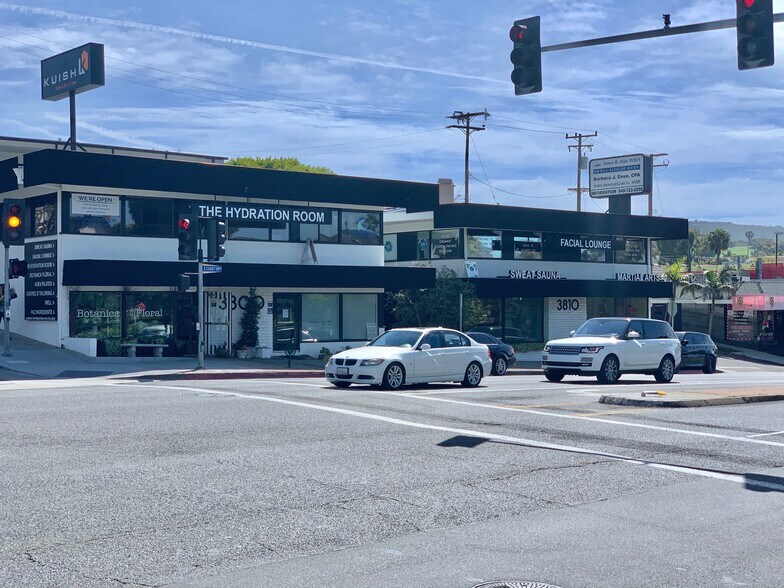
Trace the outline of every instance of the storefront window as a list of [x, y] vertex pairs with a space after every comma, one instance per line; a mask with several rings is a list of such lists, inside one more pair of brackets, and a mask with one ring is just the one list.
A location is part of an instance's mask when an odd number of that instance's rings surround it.
[[116, 196], [92, 194], [72, 193], [70, 197], [69, 231], [73, 233], [92, 234], [116, 235], [121, 233], [121, 196]]
[[505, 314], [503, 339], [507, 343], [512, 345], [520, 343], [543, 341], [543, 298], [506, 298], [505, 303]]
[[622, 317], [648, 318], [648, 298], [615, 298], [615, 316]]
[[460, 229], [450, 229], [448, 230], [437, 230], [431, 231], [430, 240], [431, 259], [457, 259], [462, 258], [462, 252], [460, 249]]
[[343, 340], [370, 340], [378, 334], [378, 317], [377, 304], [378, 296], [374, 294], [344, 294], [343, 299]]
[[341, 216], [341, 243], [377, 245], [381, 243], [381, 218], [380, 213], [374, 212], [364, 212], [342, 211]]
[[301, 342], [334, 341], [339, 340], [339, 294], [302, 294], [302, 318], [301, 323], [302, 327]]
[[465, 331], [473, 331], [486, 333], [500, 338], [502, 334], [501, 303], [501, 299], [493, 299], [483, 298], [477, 300], [476, 304], [464, 307], [463, 312], [463, 322]]
[[174, 313], [172, 295], [168, 292], [129, 292], [124, 294], [124, 338], [130, 342], [145, 343], [169, 343], [173, 333], [172, 325]]
[[173, 215], [173, 204], [170, 199], [158, 198], [136, 198], [126, 197], [125, 202], [125, 234], [134, 236], [157, 237], [172, 237], [174, 228]]
[[240, 221], [232, 221], [227, 228], [229, 238], [233, 240], [262, 241], [270, 241], [270, 230], [267, 224], [260, 226], [259, 224], [251, 225], [246, 225]]
[[625, 246], [624, 250], [615, 251], [615, 263], [641, 264], [646, 263], [646, 241], [642, 239], [625, 239]]
[[270, 222], [270, 237], [272, 241], [289, 241], [290, 230], [290, 226], [288, 222]]
[[587, 318], [615, 316], [613, 314], [615, 306], [615, 300], [611, 297], [587, 297]]
[[468, 229], [467, 238], [468, 258], [496, 259], [502, 259], [502, 232], [499, 230], [488, 230]]
[[429, 242], [430, 236], [430, 231], [421, 231], [417, 233], [416, 242], [417, 242], [416, 251], [416, 260], [429, 260], [430, 248]]
[[[603, 262], [607, 261], [607, 249], [599, 248], [580, 248], [580, 260], [584, 262]], [[582, 236], [583, 241], [587, 242], [591, 240], [591, 238], [587, 236]]]
[[119, 356], [121, 352], [120, 344], [121, 338], [121, 325], [120, 292], [86, 292], [76, 291], [70, 293], [69, 299], [70, 305], [70, 336], [77, 338], [97, 338], [98, 355], [105, 356]]
[[339, 215], [338, 211], [332, 211], [331, 218], [331, 222], [328, 224], [324, 223], [318, 225], [319, 234], [318, 238], [319, 242], [326, 243], [338, 243], [338, 219]]
[[384, 260], [385, 262], [398, 260], [397, 250], [397, 234], [390, 234], [388, 235], [384, 235]]
[[513, 245], [514, 259], [533, 260], [542, 260], [542, 241], [541, 234], [530, 233], [532, 234], [513, 234]]

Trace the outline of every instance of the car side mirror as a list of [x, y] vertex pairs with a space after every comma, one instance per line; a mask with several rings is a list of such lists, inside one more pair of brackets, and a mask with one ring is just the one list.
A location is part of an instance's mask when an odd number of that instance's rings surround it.
[[571, 330], [569, 333], [570, 337], [573, 337], [576, 331], [577, 330]]
[[422, 343], [424, 344], [420, 345], [419, 350], [425, 351], [431, 349], [431, 345], [426, 343]]
[[690, 344], [690, 340], [686, 339], [685, 339], [681, 341], [681, 344], [684, 346]]
[[640, 338], [640, 334], [636, 331], [631, 330], [627, 335], [627, 339], [638, 339]]

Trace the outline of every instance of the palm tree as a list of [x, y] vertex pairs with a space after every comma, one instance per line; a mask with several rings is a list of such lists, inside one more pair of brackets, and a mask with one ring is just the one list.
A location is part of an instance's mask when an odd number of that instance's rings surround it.
[[751, 256], [750, 255], [750, 247], [751, 241], [754, 236], [754, 232], [749, 230], [745, 232], [745, 236], [747, 240], [748, 245], [747, 246], [747, 257]]
[[719, 266], [721, 252], [729, 247], [731, 238], [729, 233], [724, 228], [718, 228], [708, 233], [707, 240], [711, 251], [716, 254], [716, 265]]
[[707, 329], [707, 333], [711, 336], [714, 309], [716, 300], [722, 299], [732, 296], [736, 290], [736, 286], [732, 282], [732, 277], [730, 269], [723, 269], [719, 271], [709, 270], [704, 274], [705, 280], [705, 284], [695, 282], [689, 283], [683, 286], [682, 290], [683, 294], [690, 293], [696, 298], [699, 293], [703, 300], [710, 300], [710, 309]]
[[683, 287], [691, 283], [690, 276], [686, 274], [687, 266], [685, 257], [681, 257], [665, 268], [663, 275], [667, 280], [673, 283], [673, 295], [668, 303], [669, 311], [668, 310], [670, 324], [672, 324], [674, 317], [675, 295], [678, 287]]

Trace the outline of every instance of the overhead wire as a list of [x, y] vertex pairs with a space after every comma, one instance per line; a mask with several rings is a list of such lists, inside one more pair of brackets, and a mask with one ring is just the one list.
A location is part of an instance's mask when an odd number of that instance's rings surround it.
[[490, 181], [487, 173], [478, 150], [474, 141], [473, 136], [470, 136], [471, 142], [474, 148], [474, 150], [481, 165], [482, 169], [491, 191], [491, 195], [495, 203], [498, 204], [492, 185], [489, 184]]

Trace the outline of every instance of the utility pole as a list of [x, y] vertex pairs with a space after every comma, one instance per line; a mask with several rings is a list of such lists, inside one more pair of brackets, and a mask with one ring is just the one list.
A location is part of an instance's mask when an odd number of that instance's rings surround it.
[[589, 188], [581, 188], [581, 170], [587, 168], [587, 162], [584, 161], [583, 149], [587, 149], [591, 152], [593, 144], [584, 144], [583, 139], [598, 136], [597, 131], [590, 134], [581, 134], [565, 135], [566, 140], [577, 140], [577, 145], [568, 145], [569, 151], [574, 148], [578, 150], [577, 181], [577, 188], [567, 190], [576, 192], [576, 210], [581, 212], [582, 193], [589, 191]]
[[[655, 154], [650, 154], [649, 156], [652, 162], [652, 168], [663, 167], [669, 167], [669, 162], [667, 159], [660, 164], [655, 164], [655, 158], [666, 157], [669, 155], [666, 153], [657, 153]], [[654, 180], [653, 173], [651, 173], [651, 182], [650, 191], [648, 195], [648, 216], [653, 216], [653, 188]]]
[[471, 126], [472, 119], [482, 115], [486, 121], [490, 114], [485, 110], [481, 112], [464, 113], [460, 111], [454, 111], [452, 116], [447, 116], [447, 118], [455, 120], [462, 124], [449, 125], [447, 128], [457, 128], [464, 132], [466, 137], [465, 158], [465, 179], [464, 183], [465, 189], [465, 204], [469, 204], [469, 155], [470, 133], [473, 131], [481, 131], [486, 129], [484, 123], [481, 127]]

